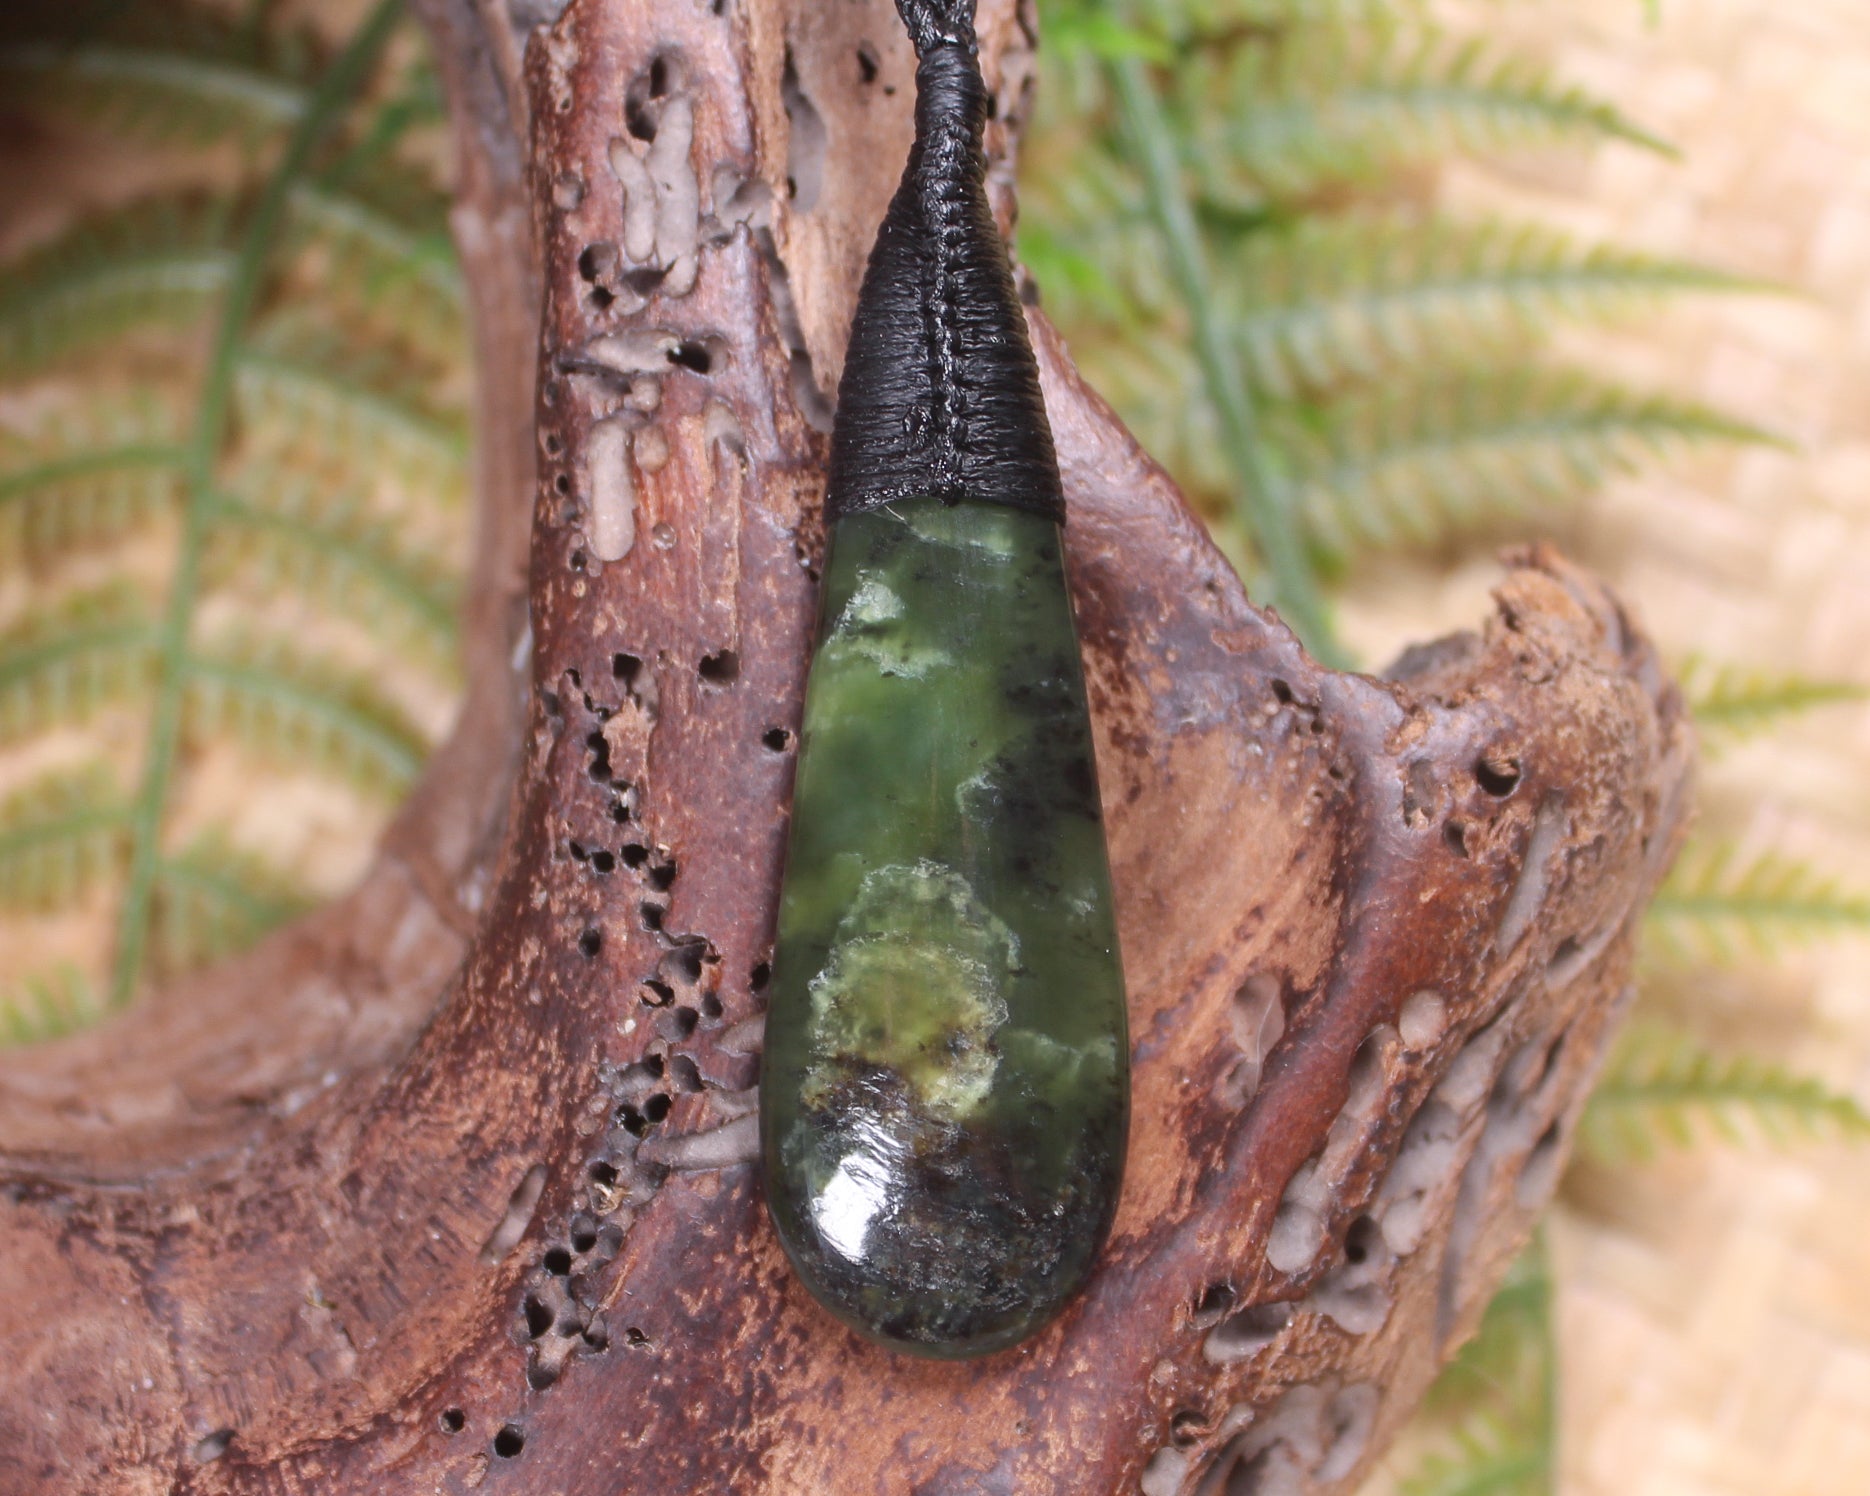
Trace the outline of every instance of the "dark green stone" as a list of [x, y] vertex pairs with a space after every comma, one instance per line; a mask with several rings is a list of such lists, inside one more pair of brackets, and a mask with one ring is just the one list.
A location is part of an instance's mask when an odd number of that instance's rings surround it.
[[918, 499], [838, 519], [827, 559], [820, 642], [807, 693], [761, 1086], [763, 1143], [770, 1210], [792, 1263], [825, 1307], [863, 1333], [900, 1349], [953, 1358], [1005, 1348], [1041, 1327], [1083, 1283], [1115, 1210], [1127, 1134], [1128, 1061], [1125, 1004], [1088, 717], [1056, 523], [1006, 507]]

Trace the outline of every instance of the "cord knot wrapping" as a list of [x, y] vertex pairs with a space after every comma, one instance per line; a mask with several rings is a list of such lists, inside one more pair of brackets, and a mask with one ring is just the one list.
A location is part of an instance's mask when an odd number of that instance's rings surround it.
[[959, 48], [971, 55], [976, 51], [976, 37], [974, 28], [975, 0], [897, 0], [897, 9], [908, 31], [918, 57], [924, 59], [932, 52], [945, 47]]
[[841, 381], [826, 503], [827, 519], [920, 496], [1003, 505], [1064, 519], [1063, 494], [1034, 359], [1007, 255], [987, 202], [983, 145], [988, 99], [975, 51], [974, 0], [897, 0], [918, 54], [915, 143], [865, 270]]

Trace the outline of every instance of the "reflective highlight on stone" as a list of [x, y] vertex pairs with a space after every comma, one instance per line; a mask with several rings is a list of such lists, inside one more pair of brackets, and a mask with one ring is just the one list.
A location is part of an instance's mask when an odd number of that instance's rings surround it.
[[955, 1358], [1010, 1346], [1047, 1322], [1083, 1282], [1114, 1214], [1127, 1132], [1128, 1059], [1124, 995], [1084, 691], [1056, 523], [1007, 507], [919, 499], [846, 516], [835, 523], [826, 568], [820, 641], [807, 694], [761, 1086], [763, 1147], [771, 1213], [792, 1263], [824, 1306], [861, 1332], [900, 1349]]

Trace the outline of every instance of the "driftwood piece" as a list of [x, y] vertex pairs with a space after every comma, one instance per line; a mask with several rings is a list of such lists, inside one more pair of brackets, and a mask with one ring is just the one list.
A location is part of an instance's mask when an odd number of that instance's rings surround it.
[[[826, 413], [862, 259], [907, 145], [911, 58], [886, 0], [630, 4], [555, 0], [427, 0], [463, 143], [460, 233], [479, 319], [483, 513], [470, 707], [357, 895], [97, 1033], [5, 1058], [0, 1113], [0, 1492], [900, 1492], [1328, 1492], [1348, 1489], [1473, 1322], [1548, 1193], [1627, 985], [1634, 920], [1678, 838], [1689, 754], [1679, 700], [1612, 596], [1546, 550], [1515, 556], [1484, 628], [1408, 654], [1386, 681], [1326, 673], [1245, 596], [1176, 493], [1078, 377], [1042, 316], [1033, 320], [1070, 503], [1069, 559], [1084, 632], [1132, 1003], [1136, 1086], [1130, 1174], [1108, 1254], [1084, 1299], [1028, 1346], [961, 1367], [895, 1358], [836, 1327], [792, 1280], [764, 1219], [751, 1160], [760, 1014], [813, 594]], [[1027, 106], [1031, 20], [989, 0], [981, 20], [999, 160]], [[536, 434], [526, 412], [543, 287]], [[529, 582], [520, 573], [536, 455]]]

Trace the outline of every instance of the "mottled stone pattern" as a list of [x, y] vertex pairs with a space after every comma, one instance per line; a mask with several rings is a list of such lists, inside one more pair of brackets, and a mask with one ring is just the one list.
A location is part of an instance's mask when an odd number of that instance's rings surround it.
[[763, 1137], [773, 1215], [787, 1251], [817, 1297], [858, 1330], [899, 1347], [934, 1355], [973, 1355], [1012, 1344], [1051, 1317], [1084, 1279], [1115, 1209], [1128, 1123], [1125, 1003], [1089, 725], [1057, 525], [1048, 518], [998, 506], [919, 499], [845, 517], [835, 524], [826, 570], [821, 635], [807, 695], [762, 1083]]

